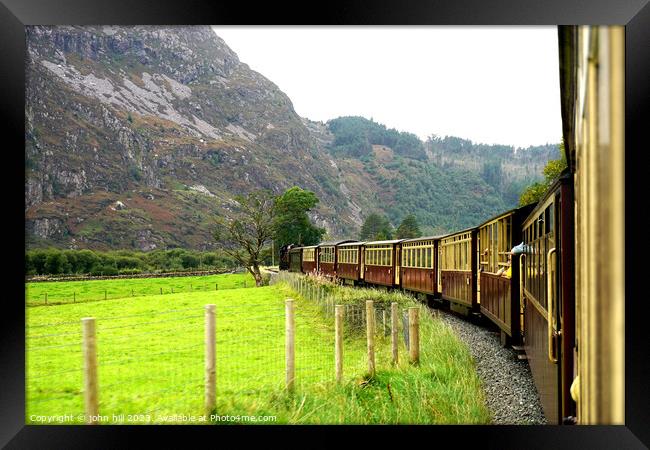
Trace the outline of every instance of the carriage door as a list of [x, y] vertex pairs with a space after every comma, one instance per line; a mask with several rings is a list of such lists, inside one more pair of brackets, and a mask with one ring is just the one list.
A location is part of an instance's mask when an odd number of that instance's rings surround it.
[[575, 290], [573, 267], [574, 217], [573, 202], [571, 186], [567, 184], [562, 184], [562, 194], [557, 196], [551, 218], [554, 228], [555, 243], [557, 250], [556, 254], [552, 256], [551, 267], [555, 284], [553, 292], [557, 299], [554, 303], [555, 322], [552, 330], [555, 356], [558, 361], [558, 381], [560, 420], [576, 414], [576, 405], [570, 395], [570, 386], [573, 380], [575, 333]]
[[436, 267], [437, 265], [437, 284], [438, 288], [437, 289], [438, 293], [442, 294], [442, 287], [441, 268], [443, 259], [442, 254], [442, 241], [438, 241], [438, 257]]
[[396, 285], [400, 285], [400, 279], [401, 257], [401, 246], [400, 244], [396, 244], [394, 248], [394, 252], [395, 260], [394, 258], [395, 276], [395, 283]]

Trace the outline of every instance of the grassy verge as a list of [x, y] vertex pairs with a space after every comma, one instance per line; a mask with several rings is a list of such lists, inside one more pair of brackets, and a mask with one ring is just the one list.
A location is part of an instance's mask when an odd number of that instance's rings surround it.
[[[28, 308], [27, 313], [27, 423], [41, 423], [49, 418], [54, 423], [80, 423], [83, 411], [81, 335], [80, 318], [96, 316], [99, 369], [100, 414], [107, 418], [100, 423], [202, 423], [203, 405], [203, 305], [210, 303], [217, 304], [217, 414], [222, 415], [267, 415], [276, 417], [275, 423], [307, 424], [488, 423], [489, 417], [469, 352], [448, 327], [421, 310], [421, 364], [413, 367], [405, 361], [406, 349], [400, 344], [400, 365], [391, 367], [389, 338], [379, 337], [377, 341], [377, 374], [371, 380], [366, 374], [366, 346], [364, 333], [347, 333], [345, 339], [344, 383], [334, 383], [333, 324], [324, 319], [315, 303], [298, 296], [285, 283], [256, 289], [237, 289], [141, 297], [104, 302], [61, 305], [49, 308]], [[296, 299], [296, 391], [289, 395], [284, 389], [284, 299], [290, 296]], [[64, 414], [74, 418], [56, 422]]]
[[97, 301], [107, 299], [111, 300], [130, 297], [145, 296], [176, 293], [187, 293], [197, 291], [204, 292], [242, 287], [254, 287], [254, 279], [247, 273], [240, 274], [225, 274], [205, 276], [119, 279], [111, 280], [71, 281], [39, 282], [26, 283], [26, 301], [29, 306], [45, 304], [45, 294], [47, 294], [47, 304], [62, 304], [78, 302]]

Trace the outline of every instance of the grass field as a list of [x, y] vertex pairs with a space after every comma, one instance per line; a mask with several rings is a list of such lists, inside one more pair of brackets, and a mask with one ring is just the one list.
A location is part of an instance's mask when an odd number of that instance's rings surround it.
[[255, 286], [254, 279], [249, 273], [241, 274], [225, 274], [205, 276], [121, 279], [105, 280], [34, 282], [26, 283], [26, 299], [27, 305], [45, 305], [45, 293], [47, 293], [47, 304], [61, 304], [79, 302], [117, 299], [138, 296], [178, 293], [185, 293], [197, 291], [214, 291], [218, 289], [226, 289]]
[[[431, 318], [423, 307], [421, 326], [421, 365], [412, 367], [405, 360], [406, 350], [401, 343], [399, 367], [391, 367], [389, 338], [377, 337], [377, 375], [370, 380], [367, 375], [365, 333], [346, 333], [344, 355], [344, 382], [338, 386], [334, 381], [333, 324], [322, 316], [316, 304], [299, 296], [284, 283], [256, 289], [237, 289], [139, 297], [112, 301], [27, 308], [27, 423], [80, 423], [83, 415], [81, 333], [80, 318], [92, 316], [97, 320], [100, 414], [106, 418], [99, 423], [199, 423], [203, 412], [204, 304], [217, 304], [217, 414], [222, 415], [268, 415], [276, 417], [276, 423], [380, 423], [489, 423], [489, 416], [469, 351], [442, 322]], [[284, 390], [284, 301], [288, 296], [296, 299], [296, 391], [291, 395]]]

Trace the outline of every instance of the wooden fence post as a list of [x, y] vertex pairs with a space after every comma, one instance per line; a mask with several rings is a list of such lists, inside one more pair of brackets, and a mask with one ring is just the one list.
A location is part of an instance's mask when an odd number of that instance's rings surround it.
[[366, 300], [366, 317], [367, 339], [368, 367], [369, 376], [374, 377], [375, 373], [375, 354], [374, 343], [375, 325], [375, 321], [374, 302], [371, 300]]
[[336, 305], [335, 308], [335, 368], [336, 380], [338, 384], [342, 381], [343, 367], [343, 305]]
[[409, 307], [409, 350], [410, 362], [414, 364], [419, 364], [419, 307]]
[[285, 304], [285, 346], [286, 368], [286, 387], [288, 391], [292, 391], [294, 386], [295, 376], [295, 332], [294, 303], [293, 299], [286, 299]]
[[83, 347], [84, 367], [84, 389], [85, 417], [87, 424], [96, 424], [98, 420], [98, 381], [97, 358], [95, 318], [82, 318]]
[[398, 308], [398, 304], [394, 301], [391, 305], [391, 335], [392, 357], [392, 364], [398, 364], [398, 325], [399, 321], [398, 314], [399, 316]]
[[216, 313], [216, 305], [209, 304], [205, 306], [205, 333], [204, 337], [205, 341], [205, 406], [206, 414], [211, 415], [216, 406]]

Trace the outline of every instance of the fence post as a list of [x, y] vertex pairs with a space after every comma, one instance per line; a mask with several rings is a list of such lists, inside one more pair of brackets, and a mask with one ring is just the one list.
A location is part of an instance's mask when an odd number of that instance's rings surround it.
[[48, 296], [46, 291], [45, 296], [45, 304], [49, 303], [48, 302], [48, 298], [47, 298]]
[[215, 291], [218, 290], [218, 283], [215, 283]]
[[382, 335], [385, 336], [386, 336], [386, 311], [385, 306], [382, 310]]
[[107, 298], [107, 290], [105, 290], [105, 301]]
[[295, 376], [295, 331], [294, 308], [294, 304], [293, 299], [286, 299], [285, 304], [285, 345], [286, 367], [286, 387], [288, 391], [292, 391], [294, 386]]
[[414, 364], [419, 364], [419, 307], [409, 307], [409, 350], [410, 362]]
[[95, 318], [82, 318], [82, 320], [84, 368], [84, 397], [86, 421], [87, 424], [96, 424], [98, 420], [98, 392], [96, 335]]
[[73, 303], [76, 303], [76, 292], [73, 292]]
[[205, 407], [207, 416], [212, 413], [216, 406], [216, 317], [215, 315], [216, 305], [209, 304], [205, 306], [205, 333], [204, 337], [205, 341]]
[[398, 314], [398, 304], [394, 301], [391, 305], [391, 336], [392, 356], [392, 360], [393, 364], [398, 364], [398, 325], [399, 321]]
[[375, 373], [375, 354], [374, 343], [375, 325], [374, 302], [371, 300], [366, 300], [366, 317], [367, 339], [368, 366], [368, 370], [371, 377], [374, 377]]
[[336, 380], [338, 384], [342, 381], [343, 367], [343, 305], [335, 305], [335, 358]]
[[160, 293], [162, 296], [163, 291], [162, 293], [162, 286], [160, 289]]

